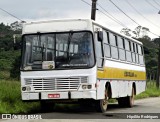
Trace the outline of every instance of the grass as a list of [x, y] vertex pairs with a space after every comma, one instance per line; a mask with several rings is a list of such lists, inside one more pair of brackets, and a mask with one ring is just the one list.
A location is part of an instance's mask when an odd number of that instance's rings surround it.
[[8, 81], [0, 80], [0, 113], [26, 113], [36, 111], [38, 111], [40, 105], [39, 102], [27, 103], [23, 103], [21, 100], [21, 99], [20, 82], [16, 81]]
[[2, 70], [4, 71], [0, 71], [0, 79], [9, 79], [10, 77], [10, 72], [6, 70], [7, 71]]
[[[20, 87], [20, 83], [19, 81], [5, 80], [0, 80], [0, 113], [15, 113], [13, 114], [20, 113], [31, 113], [40, 112], [40, 103], [38, 102], [33, 102], [25, 103], [21, 101], [21, 94]], [[136, 96], [135, 99], [141, 99], [149, 97], [159, 97], [160, 95], [160, 89], [157, 89], [155, 85], [155, 82], [147, 82], [147, 90], [144, 92]], [[72, 108], [72, 106], [74, 107], [76, 106], [71, 104], [69, 105], [60, 105], [62, 104], [56, 106], [62, 108], [68, 108], [66, 107]], [[108, 101], [111, 103], [112, 103], [116, 102], [115, 98]]]

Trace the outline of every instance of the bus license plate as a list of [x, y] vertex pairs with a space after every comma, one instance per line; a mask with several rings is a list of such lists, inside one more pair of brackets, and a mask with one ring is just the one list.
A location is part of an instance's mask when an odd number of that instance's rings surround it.
[[48, 94], [48, 98], [60, 98], [60, 94]]

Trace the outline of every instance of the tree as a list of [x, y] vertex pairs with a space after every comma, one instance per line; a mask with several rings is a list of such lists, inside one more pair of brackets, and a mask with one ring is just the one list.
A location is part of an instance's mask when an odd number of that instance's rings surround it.
[[[15, 38], [17, 42], [20, 42], [21, 40], [21, 36], [22, 35], [18, 36], [21, 32], [21, 30], [20, 29], [16, 30], [12, 30], [11, 27], [2, 23], [0, 23], [0, 79], [7, 79], [11, 77], [13, 78], [14, 77], [19, 78], [17, 77], [21, 74], [19, 74], [20, 56], [20, 50], [19, 50], [14, 51], [13, 49], [14, 45], [13, 41], [14, 43], [14, 37], [16, 37]], [[14, 35], [16, 35], [17, 36], [15, 36]]]
[[132, 30], [128, 28], [121, 28], [123, 29], [119, 32], [122, 33], [127, 36], [135, 38], [140, 38], [148, 36], [149, 28], [144, 27], [140, 26], [138, 26], [133, 30]]
[[140, 36], [140, 31], [142, 26], [137, 26], [135, 29], [136, 38], [139, 38]]
[[131, 29], [127, 28], [121, 28], [123, 29], [119, 32], [122, 33], [125, 35], [130, 37], [131, 36], [130, 31], [131, 33]]
[[148, 36], [149, 28], [143, 27], [142, 26], [141, 34], [142, 32], [142, 37]]
[[148, 32], [150, 31], [149, 28], [140, 26], [138, 26], [135, 28], [135, 32], [134, 33], [136, 34], [136, 38], [140, 38], [141, 36], [141, 38], [147, 36], [148, 36]]
[[156, 84], [157, 88], [159, 88], [160, 90], [160, 38], [157, 38], [153, 40], [154, 43], [158, 45], [158, 61], [157, 66], [158, 64], [157, 76], [157, 80]]
[[14, 62], [11, 64], [13, 65], [10, 71], [10, 77], [15, 79], [19, 79], [20, 77], [20, 65], [21, 57], [19, 52], [16, 52], [16, 56]]
[[26, 22], [24, 21], [20, 22], [16, 21], [12, 23], [11, 22], [10, 26], [12, 30], [18, 33], [22, 31], [22, 24]]
[[13, 39], [12, 35], [7, 35], [9, 34], [5, 35], [4, 33], [3, 37], [0, 38], [0, 50], [3, 51], [7, 51], [13, 49]]

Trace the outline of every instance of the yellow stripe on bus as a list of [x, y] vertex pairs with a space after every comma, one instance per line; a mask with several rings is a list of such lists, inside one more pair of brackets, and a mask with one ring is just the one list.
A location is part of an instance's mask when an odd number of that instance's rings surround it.
[[104, 68], [104, 70], [98, 70], [98, 74], [97, 72], [98, 78], [111, 79], [116, 79], [131, 80], [146, 80], [146, 72], [142, 71], [129, 70], [116, 68], [115, 68], [108, 67]]

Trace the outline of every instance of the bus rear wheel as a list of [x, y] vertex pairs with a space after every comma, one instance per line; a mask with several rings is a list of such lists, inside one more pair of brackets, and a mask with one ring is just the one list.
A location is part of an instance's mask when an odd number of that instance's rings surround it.
[[108, 95], [108, 91], [106, 88], [105, 93], [105, 98], [101, 100], [97, 100], [94, 102], [96, 102], [95, 106], [97, 111], [100, 112], [104, 113], [105, 112], [106, 112], [108, 105], [108, 97], [109, 99]]
[[125, 105], [128, 107], [133, 107], [134, 103], [134, 88], [132, 88], [132, 95], [131, 96], [127, 96], [126, 99], [127, 104]]
[[124, 107], [132, 107], [134, 104], [134, 88], [132, 88], [132, 92], [131, 96], [124, 97], [122, 98], [118, 98], [118, 102], [119, 106]]

